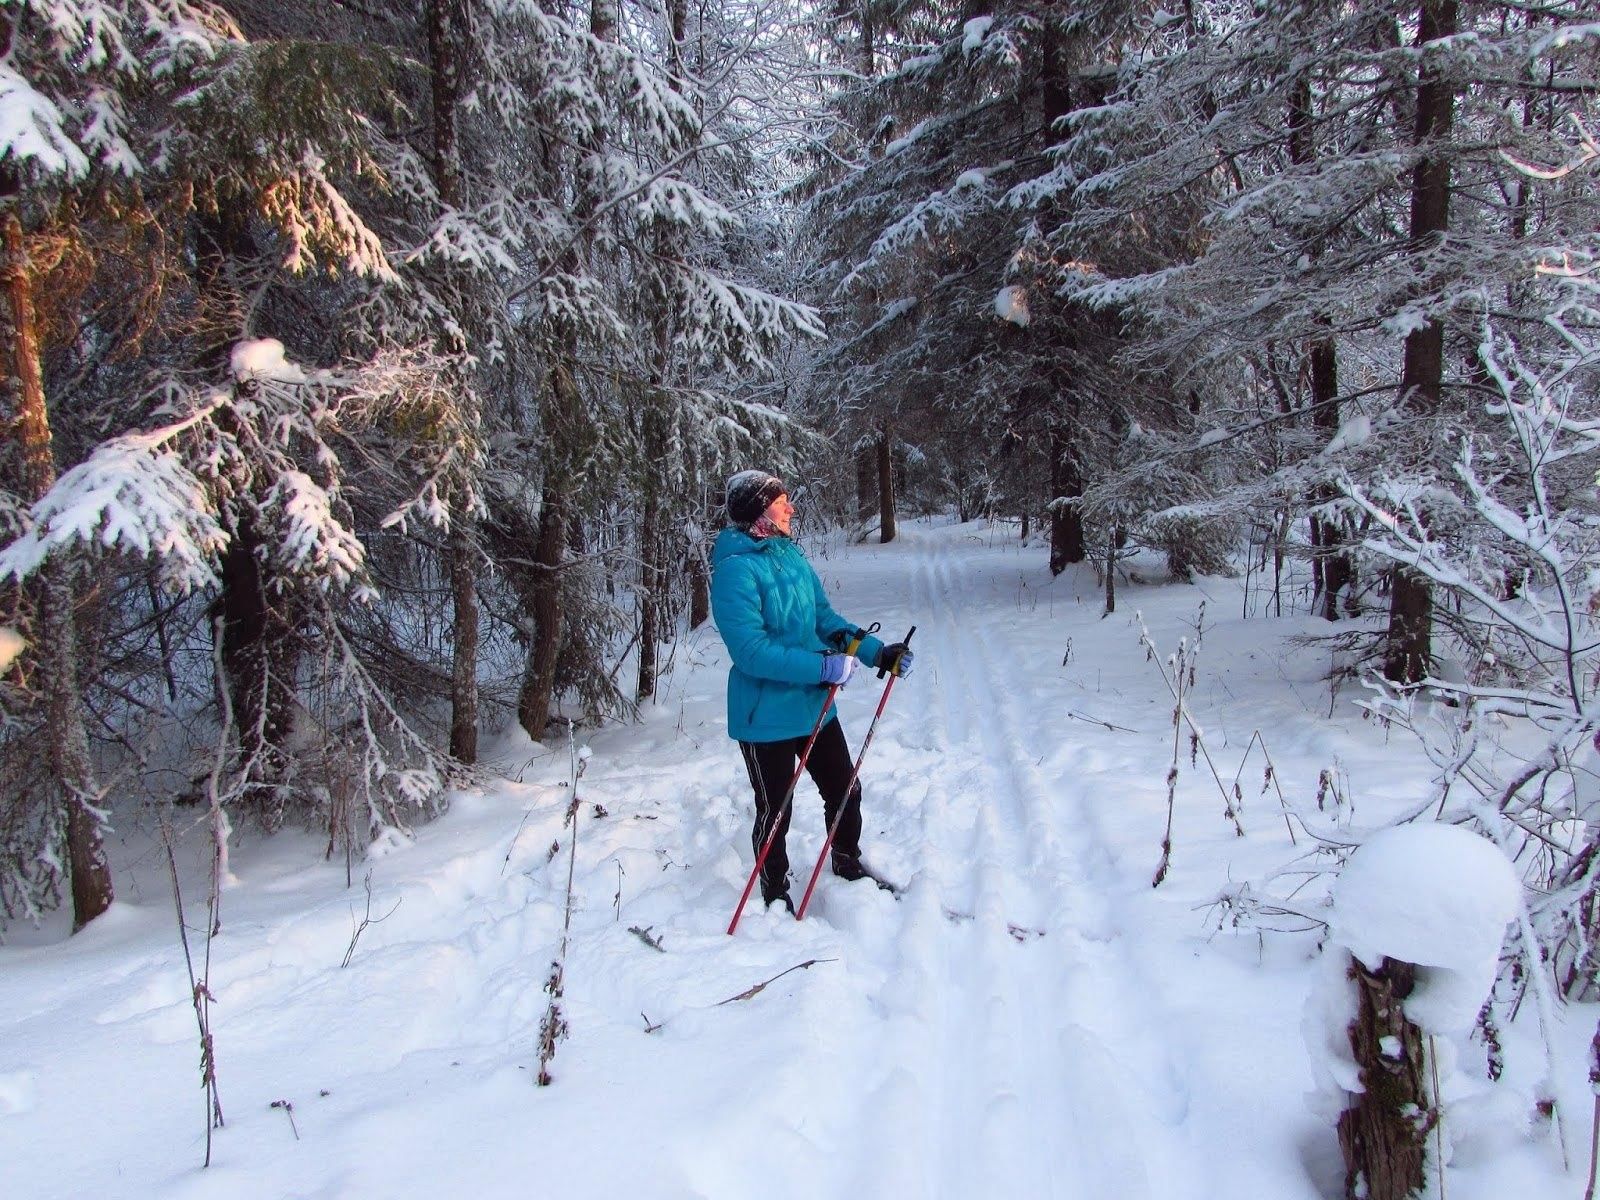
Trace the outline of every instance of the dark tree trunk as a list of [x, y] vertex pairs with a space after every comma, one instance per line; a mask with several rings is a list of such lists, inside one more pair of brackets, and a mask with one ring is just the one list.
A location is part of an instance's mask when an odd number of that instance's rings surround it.
[[1357, 1019], [1350, 1026], [1349, 1039], [1364, 1091], [1354, 1095], [1338, 1122], [1338, 1137], [1346, 1168], [1346, 1195], [1352, 1200], [1401, 1200], [1420, 1195], [1425, 1182], [1426, 1142], [1438, 1117], [1427, 1092], [1421, 1031], [1405, 1017], [1403, 1002], [1416, 985], [1413, 965], [1385, 958], [1375, 973], [1353, 959], [1350, 971], [1359, 995]]
[[476, 664], [479, 641], [479, 616], [476, 587], [476, 547], [468, 529], [466, 513], [454, 514], [450, 539], [449, 556], [454, 622], [452, 661], [452, 708], [450, 753], [459, 763], [474, 764], [478, 755], [478, 695]]
[[[1414, 170], [1410, 220], [1411, 252], [1422, 255], [1437, 247], [1449, 228], [1450, 161], [1443, 150], [1433, 143], [1448, 136], [1453, 122], [1454, 86], [1430, 65], [1420, 68], [1414, 142], [1424, 153]], [[1390, 617], [1386, 638], [1384, 673], [1389, 680], [1403, 684], [1416, 683], [1426, 675], [1431, 654], [1431, 590], [1428, 581], [1409, 568], [1394, 567]], [[1443, 325], [1437, 320], [1430, 320], [1407, 335], [1400, 389], [1402, 402], [1417, 411], [1435, 412], [1440, 402], [1443, 373]], [[1418, 45], [1454, 36], [1457, 30], [1457, 0], [1422, 0], [1419, 9]]]
[[[43, 568], [37, 592], [40, 680], [45, 696], [47, 753], [64, 820], [75, 932], [104, 912], [115, 895], [100, 822], [92, 805], [99, 800], [91, 765], [78, 668], [78, 633], [70, 565], [52, 561]], [[14, 403], [14, 432], [21, 452], [24, 488], [30, 502], [43, 498], [57, 479], [52, 434], [43, 383], [32, 271], [20, 219], [14, 210], [5, 213], [2, 276], [7, 309], [0, 317], [0, 346], [5, 354], [5, 388]], [[0, 180], [0, 195], [15, 197], [15, 181], [7, 170]]]
[[[641, 702], [656, 695], [660, 647], [675, 624], [676, 614], [671, 611], [666, 530], [669, 506], [677, 498], [666, 488], [666, 464], [672, 417], [669, 385], [673, 378], [672, 313], [661, 307], [651, 316], [655, 327], [654, 385], [645, 398], [643, 421], [644, 476], [639, 549], [641, 568], [638, 609], [640, 631], [636, 696]], [[686, 0], [666, 0], [669, 34], [667, 57], [673, 91], [681, 91], [684, 71], [682, 52], [687, 30]], [[656, 256], [668, 260], [682, 253], [670, 233], [657, 233]]]
[[1052, 575], [1059, 575], [1068, 564], [1084, 561], [1088, 554], [1080, 505], [1061, 501], [1081, 499], [1083, 492], [1083, 485], [1070, 431], [1064, 427], [1065, 417], [1057, 417], [1050, 434], [1050, 483], [1052, 502], [1050, 513], [1051, 540], [1049, 565]]
[[[1311, 522], [1315, 592], [1324, 620], [1338, 620], [1338, 598], [1354, 581], [1354, 560], [1347, 543], [1347, 529], [1342, 521], [1314, 515]], [[1339, 427], [1338, 405], [1334, 402], [1337, 393], [1337, 371], [1335, 345], [1331, 336], [1313, 340], [1309, 350], [1313, 427], [1332, 438]], [[1322, 486], [1312, 498], [1318, 503], [1329, 503], [1339, 494], [1333, 486]]]
[[666, 451], [666, 416], [661, 410], [663, 397], [654, 396], [647, 398], [644, 418], [644, 474], [640, 548], [641, 575], [638, 598], [638, 613], [640, 626], [637, 683], [637, 696], [640, 701], [655, 696], [658, 666], [658, 647], [663, 638], [662, 616], [667, 574], [664, 558], [662, 461]]
[[[451, 502], [451, 530], [447, 548], [453, 615], [450, 754], [462, 763], [475, 764], [478, 751], [478, 706], [477, 657], [480, 619], [476, 580], [477, 556], [472, 516], [465, 503]], [[462, 200], [456, 115], [462, 89], [461, 68], [468, 28], [466, 0], [427, 0], [426, 19], [431, 72], [433, 155], [435, 180], [441, 203], [450, 209], [459, 207]], [[462, 380], [458, 402], [467, 402], [469, 390]]]
[[[1354, 581], [1353, 560], [1347, 545], [1343, 523], [1315, 515], [1310, 520], [1313, 555], [1314, 596], [1324, 619], [1337, 620], [1337, 602], [1340, 592]], [[1339, 427], [1336, 345], [1331, 335], [1313, 336], [1306, 351], [1313, 427], [1331, 437]], [[1288, 145], [1290, 161], [1298, 165], [1308, 165], [1315, 161], [1313, 98], [1309, 76], [1304, 74], [1291, 89], [1288, 118]], [[1326, 504], [1339, 494], [1331, 485], [1318, 488], [1312, 498], [1314, 504]], [[1322, 245], [1312, 247], [1313, 257], [1320, 257]], [[1326, 319], [1319, 319], [1318, 324], [1326, 326]]]
[[[237, 725], [241, 767], [253, 784], [269, 790], [281, 776], [285, 760], [282, 749], [293, 729], [300, 650], [295, 622], [286, 614], [291, 598], [272, 594], [260, 559], [264, 546], [248, 513], [237, 519], [221, 561], [218, 610], [222, 619], [222, 661]], [[269, 803], [268, 793], [257, 791], [256, 799]]]
[[1430, 667], [1432, 592], [1428, 579], [1408, 568], [1398, 567], [1391, 571], [1391, 601], [1383, 670], [1386, 678], [1397, 683], [1414, 684], [1426, 677]]
[[[255, 498], [275, 481], [251, 479], [228, 527], [229, 541], [221, 556], [216, 614], [221, 618], [223, 672], [237, 725], [239, 771], [251, 785], [251, 796], [269, 822], [279, 814], [273, 806], [284, 763], [282, 748], [293, 726], [301, 645], [297, 635], [296, 598], [292, 581], [274, 577], [264, 562], [265, 544], [254, 524], [251, 508]], [[196, 281], [212, 335], [201, 351], [200, 366], [227, 375], [231, 343], [247, 329], [247, 303], [238, 284], [235, 265], [259, 257], [242, 211], [225, 208], [196, 222]], [[239, 420], [232, 409], [223, 409], [217, 419], [225, 425]], [[243, 381], [235, 385], [243, 395], [258, 385]]]
[[880, 542], [885, 543], [892, 542], [897, 534], [895, 506], [896, 502], [893, 473], [892, 434], [890, 427], [886, 424], [881, 429], [876, 448], [878, 492], [880, 515]]
[[561, 572], [567, 539], [568, 501], [558, 481], [546, 481], [535, 556], [530, 614], [533, 624], [532, 639], [518, 705], [519, 722], [531, 738], [541, 738], [551, 715], [556, 674], [562, 633]]
[[1104, 564], [1104, 601], [1103, 616], [1110, 615], [1115, 612], [1115, 563], [1121, 540], [1121, 530], [1113, 528], [1108, 534]]
[[[1084, 483], [1076, 443], [1079, 432], [1078, 399], [1072, 398], [1071, 381], [1060, 367], [1050, 370], [1047, 383], [1054, 394], [1049, 436], [1050, 534], [1049, 570], [1057, 576], [1070, 564], [1086, 560], [1087, 548], [1080, 506], [1060, 502], [1082, 498]], [[1053, 26], [1043, 50], [1043, 66], [1040, 95], [1044, 119], [1050, 128], [1072, 110], [1070, 72]], [[1066, 404], [1070, 411], [1058, 411], [1054, 406]], [[1055, 134], [1047, 132], [1046, 139], [1054, 142]], [[1113, 599], [1107, 592], [1108, 613]]]
[[879, 506], [876, 445], [865, 446], [857, 453], [855, 461], [856, 469], [857, 519], [863, 525], [869, 522]]
[[687, 567], [690, 597], [688, 624], [691, 630], [702, 626], [710, 618], [709, 575], [704, 538], [698, 536], [689, 547]]

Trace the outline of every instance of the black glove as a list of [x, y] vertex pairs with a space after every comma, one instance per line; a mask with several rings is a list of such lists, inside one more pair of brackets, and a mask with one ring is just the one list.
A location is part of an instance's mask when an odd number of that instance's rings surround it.
[[868, 635], [866, 630], [855, 628], [857, 629], [840, 630], [831, 635], [829, 640], [833, 647], [840, 653], [847, 653], [852, 642], [858, 643]]
[[911, 673], [914, 661], [914, 654], [904, 642], [899, 642], [882, 647], [875, 665], [878, 670], [903, 678]]

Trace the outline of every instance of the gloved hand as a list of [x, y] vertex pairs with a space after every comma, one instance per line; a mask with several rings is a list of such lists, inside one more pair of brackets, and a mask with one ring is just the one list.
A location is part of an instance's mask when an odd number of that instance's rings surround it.
[[895, 643], [884, 646], [875, 665], [878, 669], [902, 678], [911, 674], [915, 656], [905, 643]]
[[822, 660], [821, 675], [821, 682], [825, 684], [835, 684], [841, 687], [845, 686], [857, 668], [857, 660], [852, 656], [844, 654], [824, 655]]
[[851, 643], [858, 643], [868, 635], [868, 631], [857, 628], [836, 631], [829, 640], [838, 653], [846, 654], [850, 653]]

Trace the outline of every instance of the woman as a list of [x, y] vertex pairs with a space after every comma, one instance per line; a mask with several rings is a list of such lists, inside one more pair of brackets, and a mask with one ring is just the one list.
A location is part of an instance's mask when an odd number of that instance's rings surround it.
[[[792, 912], [785, 841], [789, 823], [786, 790], [831, 684], [846, 685], [859, 662], [905, 676], [914, 658], [904, 644], [887, 645], [842, 618], [829, 604], [817, 575], [789, 535], [794, 509], [782, 480], [761, 471], [743, 471], [728, 480], [725, 506], [730, 525], [719, 533], [713, 551], [712, 608], [714, 620], [732, 659], [728, 688], [728, 734], [739, 742], [756, 798], [752, 843], [758, 855], [775, 819], [779, 828], [761, 873], [761, 893], [768, 906], [780, 901]], [[835, 710], [830, 706], [805, 765], [823, 798], [826, 818], [830, 826], [844, 806], [830, 858], [835, 875], [852, 880], [871, 876], [860, 858], [860, 782], [846, 791], [854, 765]], [[854, 657], [844, 651], [854, 643]]]

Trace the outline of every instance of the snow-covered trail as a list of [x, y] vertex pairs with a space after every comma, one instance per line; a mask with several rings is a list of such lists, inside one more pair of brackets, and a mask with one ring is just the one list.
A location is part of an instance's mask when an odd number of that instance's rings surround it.
[[[1117, 943], [1096, 878], [1103, 855], [1083, 818], [1081, 793], [1070, 777], [1052, 784], [1039, 774], [1032, 664], [1005, 636], [1001, 579], [970, 563], [949, 538], [914, 539], [881, 566], [907, 624], [917, 623], [918, 670], [893, 693], [900, 750], [916, 751], [917, 766], [891, 750], [892, 787], [884, 787], [882, 759], [869, 775], [869, 822], [909, 826], [911, 884], [902, 900], [881, 1005], [888, 1028], [881, 1050], [882, 1087], [863, 1096], [859, 1127], [867, 1132], [863, 1176], [879, 1194], [954, 1198], [991, 1194], [1140, 1198], [1207, 1194], [1179, 1132], [1184, 1100], [1167, 1059], [1159, 1007]], [[900, 625], [874, 612], [897, 637]]]
[[[229, 1119], [203, 1172], [194, 1018], [159, 845], [127, 817], [118, 905], [78, 938], [0, 946], [0, 1168], [29, 1200], [90, 1195], [170, 1200], [559, 1195], [576, 1200], [813, 1200], [821, 1194], [947, 1200], [992, 1196], [1196, 1200], [1232, 1195], [1312, 1200], [1337, 1192], [1336, 1145], [1301, 1099], [1310, 1082], [1301, 1032], [1307, 952], [1206, 935], [1204, 911], [1224, 880], [1268, 869], [1288, 855], [1276, 809], [1246, 806], [1244, 840], [1220, 817], [1210, 780], [1184, 773], [1168, 882], [1149, 888], [1164, 815], [1170, 705], [1128, 612], [1140, 606], [1165, 649], [1191, 629], [1200, 587], [1146, 586], [1109, 620], [1091, 571], [1050, 578], [1039, 546], [1021, 548], [1004, 528], [914, 521], [891, 546], [814, 545], [814, 561], [839, 611], [898, 640], [915, 623], [916, 672], [896, 686], [864, 767], [864, 850], [904, 895], [823, 875], [805, 922], [752, 906], [733, 938], [725, 927], [751, 864], [749, 785], [724, 723], [725, 652], [709, 627], [682, 639], [661, 696], [637, 723], [578, 732], [594, 753], [580, 788], [570, 949], [554, 1087], [533, 1087], [546, 980], [562, 934], [569, 853], [569, 747], [508, 738], [497, 748], [506, 781], [459, 797], [446, 817], [356, 866], [354, 889], [313, 837], [238, 835], [211, 980], [223, 1100]], [[1305, 784], [1336, 760], [1366, 798], [1406, 784], [1379, 732], [1315, 699], [1324, 663], [1282, 644], [1299, 625], [1211, 617], [1196, 706], [1231, 763], [1264, 724], [1281, 774]], [[808, 872], [823, 837], [816, 789], [801, 783], [789, 849], [796, 872]], [[840, 699], [846, 735], [859, 750], [883, 684], [863, 671]], [[200, 896], [204, 841], [189, 826], [187, 895]]]

